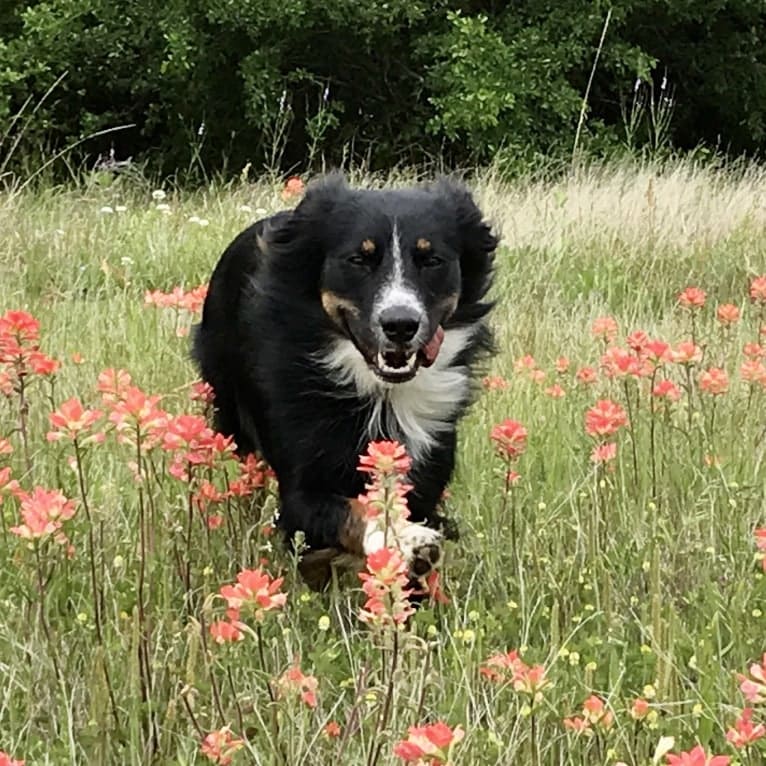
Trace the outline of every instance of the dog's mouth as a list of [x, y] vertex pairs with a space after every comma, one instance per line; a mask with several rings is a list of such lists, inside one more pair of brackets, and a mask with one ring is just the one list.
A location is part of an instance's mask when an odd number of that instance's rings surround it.
[[399, 348], [379, 350], [373, 353], [369, 353], [354, 335], [345, 316], [343, 322], [347, 334], [372, 371], [382, 380], [389, 383], [402, 383], [413, 379], [421, 367], [427, 368], [433, 365], [437, 358], [444, 338], [444, 331], [440, 324], [430, 340], [417, 350]]

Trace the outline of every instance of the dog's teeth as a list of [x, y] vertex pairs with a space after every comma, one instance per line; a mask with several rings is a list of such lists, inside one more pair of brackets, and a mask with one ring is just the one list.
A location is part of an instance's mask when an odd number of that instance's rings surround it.
[[417, 353], [413, 353], [407, 360], [407, 365], [408, 367], [413, 368], [415, 365], [417, 357]]
[[387, 367], [384, 356], [382, 352], [379, 352], [377, 356], [377, 363], [378, 367], [382, 369], [386, 367]]

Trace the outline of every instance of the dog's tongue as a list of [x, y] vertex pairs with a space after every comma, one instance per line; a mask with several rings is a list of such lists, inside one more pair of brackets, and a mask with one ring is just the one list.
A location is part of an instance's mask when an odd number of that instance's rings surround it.
[[431, 339], [422, 349], [422, 353], [424, 360], [424, 366], [429, 367], [433, 364], [437, 357], [444, 338], [444, 331], [442, 327], [438, 326], [436, 331]]

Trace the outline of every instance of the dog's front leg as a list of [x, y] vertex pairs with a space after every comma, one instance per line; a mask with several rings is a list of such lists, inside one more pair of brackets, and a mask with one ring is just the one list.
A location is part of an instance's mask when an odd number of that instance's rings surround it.
[[387, 528], [377, 519], [368, 519], [364, 506], [357, 500], [330, 494], [302, 491], [282, 493], [279, 525], [291, 540], [300, 531], [309, 549], [303, 556], [301, 572], [310, 584], [315, 580], [319, 588], [324, 577], [329, 577], [330, 565], [334, 557], [346, 553], [362, 558], [386, 546], [396, 547], [400, 550], [412, 577], [419, 579], [429, 574], [441, 562], [443, 538], [441, 532], [416, 523], [406, 522], [396, 528]]

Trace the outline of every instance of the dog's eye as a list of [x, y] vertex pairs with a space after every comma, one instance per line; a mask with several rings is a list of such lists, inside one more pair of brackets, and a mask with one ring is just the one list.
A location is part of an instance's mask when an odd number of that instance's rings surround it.
[[421, 257], [420, 262], [421, 267], [430, 268], [439, 266], [444, 262], [441, 258], [433, 254], [429, 254]]

